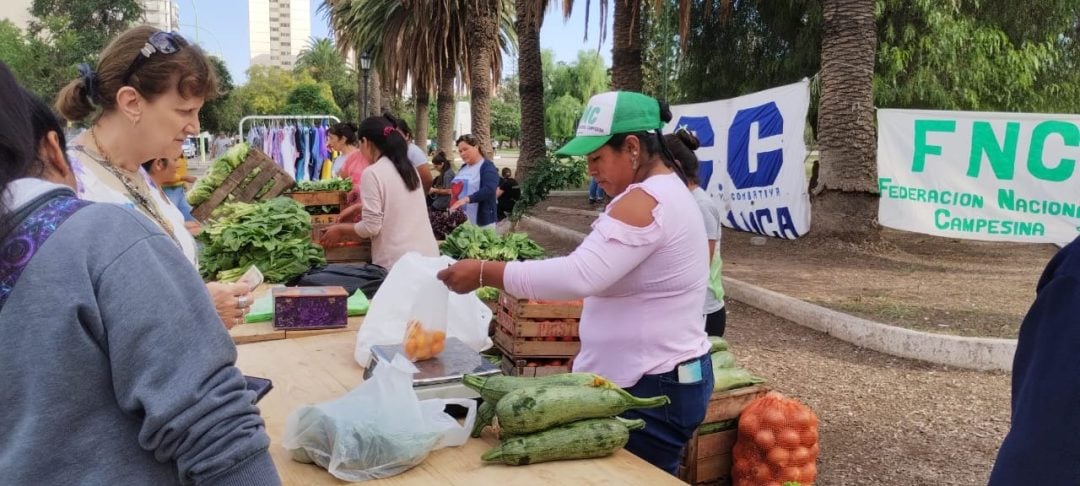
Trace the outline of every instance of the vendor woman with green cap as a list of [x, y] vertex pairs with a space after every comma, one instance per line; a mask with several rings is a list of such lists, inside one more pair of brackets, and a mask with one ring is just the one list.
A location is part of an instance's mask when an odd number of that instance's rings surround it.
[[714, 383], [702, 313], [709, 268], [709, 258], [704, 227], [698, 207], [687, 187], [681, 170], [663, 144], [659, 129], [672, 117], [666, 106], [645, 95], [631, 92], [608, 92], [592, 97], [579, 122], [576, 137], [557, 153], [587, 157], [588, 171], [613, 200], [593, 225], [593, 230], [576, 250], [566, 257], [527, 262], [459, 261], [438, 275], [455, 292], [469, 292], [481, 286], [495, 286], [523, 299], [585, 299], [580, 326], [581, 349], [573, 364], [573, 371], [598, 373], [638, 397], [668, 396], [672, 402], [664, 407], [626, 412], [623, 417], [645, 419], [646, 428], [632, 432], [627, 450], [674, 475], [685, 444], [703, 420]]

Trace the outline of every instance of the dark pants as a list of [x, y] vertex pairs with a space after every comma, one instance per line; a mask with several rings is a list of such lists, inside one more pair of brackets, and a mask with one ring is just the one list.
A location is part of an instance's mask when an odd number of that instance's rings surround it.
[[714, 382], [710, 354], [694, 359], [700, 361], [702, 379], [695, 383], [679, 383], [677, 367], [669, 372], [657, 375], [645, 375], [633, 386], [626, 389], [633, 396], [644, 398], [666, 395], [671, 400], [670, 404], [658, 408], [630, 410], [621, 415], [625, 418], [646, 420], [645, 429], [631, 431], [626, 450], [671, 474], [676, 475], [684, 447], [704, 419]]
[[726, 307], [705, 316], [706, 320], [705, 328], [707, 336], [723, 337], [726, 329]]

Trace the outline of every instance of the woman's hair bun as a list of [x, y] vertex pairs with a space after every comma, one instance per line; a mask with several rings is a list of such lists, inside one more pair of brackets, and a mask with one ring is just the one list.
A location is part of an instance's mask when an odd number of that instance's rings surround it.
[[673, 117], [668, 103], [664, 101], [658, 101], [659, 106], [659, 110], [660, 120], [665, 123], [670, 122]]
[[700, 146], [700, 141], [694, 134], [689, 131], [685, 129], [680, 129], [674, 133], [684, 145], [691, 150], [697, 150]]

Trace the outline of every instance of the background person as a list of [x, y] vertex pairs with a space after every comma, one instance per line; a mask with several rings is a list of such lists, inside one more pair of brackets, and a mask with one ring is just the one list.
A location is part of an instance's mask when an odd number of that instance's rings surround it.
[[385, 116], [389, 122], [399, 129], [407, 142], [407, 157], [417, 171], [425, 194], [427, 194], [432, 186], [433, 178], [425, 152], [413, 142], [413, 135], [409, 126], [405, 120], [388, 113]]
[[429, 192], [432, 196], [431, 201], [431, 205], [432, 209], [444, 211], [448, 209], [450, 205], [451, 193], [451, 183], [455, 176], [455, 172], [450, 161], [444, 152], [440, 151], [433, 157], [432, 163], [439, 172], [439, 175], [434, 178], [432, 186]]
[[[188, 220], [191, 208], [184, 196], [184, 185], [176, 186], [177, 176], [181, 163], [185, 159], [181, 156], [175, 159], [161, 158], [145, 162], [142, 166], [149, 176], [154, 186], [159, 187], [159, 192], [162, 197], [162, 202], [169, 205], [174, 205], [175, 211], [171, 211], [166, 208], [162, 208], [165, 213], [171, 220], [175, 219], [177, 214], [181, 215], [181, 222], [191, 235], [197, 235], [201, 229], [200, 223], [192, 217]], [[180, 206], [174, 196], [179, 187], [179, 201], [185, 206]], [[186, 208], [187, 216], [183, 215]], [[169, 221], [175, 225], [176, 221]]]
[[501, 221], [507, 217], [512, 211], [515, 204], [520, 197], [520, 190], [518, 182], [512, 176], [511, 170], [507, 167], [502, 169], [500, 182], [496, 191], [497, 203], [497, 221]]
[[[123, 32], [102, 51], [96, 69], [84, 64], [80, 66], [80, 76], [61, 89], [56, 106], [65, 119], [74, 122], [89, 120], [90, 127], [75, 138], [69, 148], [69, 157], [78, 161], [81, 169], [77, 174], [81, 199], [118, 204], [135, 209], [155, 223], [181, 249], [191, 266], [197, 267], [194, 240], [181, 220], [171, 217], [165, 212], [176, 209], [161, 199], [141, 166], [147, 160], [174, 157], [181, 152], [184, 140], [199, 133], [198, 113], [205, 100], [217, 94], [217, 82], [213, 68], [203, 51], [176, 34], [162, 32], [150, 26], [138, 26]], [[225, 284], [213, 282], [207, 285], [219, 315], [226, 327], [240, 323], [252, 300], [246, 283]]]
[[372, 241], [372, 263], [390, 269], [403, 254], [413, 251], [425, 256], [438, 256], [438, 249], [428, 217], [425, 195], [416, 170], [408, 159], [405, 138], [386, 117], [368, 117], [359, 126], [360, 149], [366, 157], [375, 161], [366, 171], [361, 183], [361, 221], [355, 224], [334, 224], [324, 229], [319, 242], [325, 247], [335, 247], [343, 241], [369, 237]]
[[677, 164], [666, 151], [659, 130], [672, 115], [654, 99], [638, 93], [611, 92], [593, 96], [584, 112], [603, 114], [580, 120], [577, 136], [557, 153], [569, 155], [587, 155], [588, 171], [613, 199], [580, 246], [570, 256], [525, 262], [460, 261], [437, 274], [454, 291], [464, 293], [482, 286], [495, 286], [519, 298], [559, 300], [585, 298], [579, 329], [582, 346], [573, 363], [573, 371], [591, 372], [604, 376], [637, 397], [669, 396], [671, 403], [663, 407], [625, 412], [624, 417], [645, 419], [646, 428], [631, 433], [626, 449], [675, 476], [683, 448], [704, 418], [713, 385], [712, 367], [702, 314], [708, 270], [707, 245], [700, 214]]
[[0, 261], [0, 324], [5, 330], [5, 350], [0, 355], [0, 404], [0, 468], [6, 484], [281, 484], [268, 451], [270, 440], [240, 371], [235, 366], [236, 348], [221, 325], [202, 282], [169, 236], [139, 212], [112, 204], [92, 204], [76, 199], [74, 172], [65, 159], [63, 133], [54, 115], [38, 100], [39, 111], [26, 106], [32, 97], [18, 86], [6, 66], [0, 63], [0, 245], [6, 251]]
[[499, 184], [499, 174], [495, 166], [491, 161], [484, 158], [479, 148], [479, 140], [470, 133], [458, 138], [456, 142], [458, 151], [464, 162], [452, 181], [450, 211], [463, 207], [470, 223], [482, 228], [493, 227], [497, 220], [497, 206], [496, 191]]
[[1047, 265], [1037, 285], [1036, 297], [1020, 328], [1012, 372], [1011, 427], [1000, 448], [988, 482], [992, 486], [1048, 484], [1080, 484], [1080, 415], [1077, 408], [1080, 403], [1080, 360], [1076, 355], [1080, 340], [1080, 329], [1077, 318], [1080, 313], [1080, 237], [1058, 252]]
[[723, 337], [726, 326], [726, 311], [724, 305], [724, 293], [721, 272], [722, 263], [721, 252], [721, 212], [713, 200], [698, 184], [699, 161], [694, 152], [700, 145], [698, 139], [686, 129], [679, 129], [673, 134], [664, 135], [665, 143], [686, 174], [688, 185], [701, 213], [705, 226], [710, 258], [710, 271], [704, 309], [706, 333], [711, 336]]

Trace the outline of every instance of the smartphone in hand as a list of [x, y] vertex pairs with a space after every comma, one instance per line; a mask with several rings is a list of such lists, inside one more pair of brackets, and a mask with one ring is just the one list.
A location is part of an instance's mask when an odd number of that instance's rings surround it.
[[245, 382], [248, 390], [256, 391], [256, 397], [253, 403], [257, 403], [273, 388], [272, 383], [269, 379], [244, 375]]

